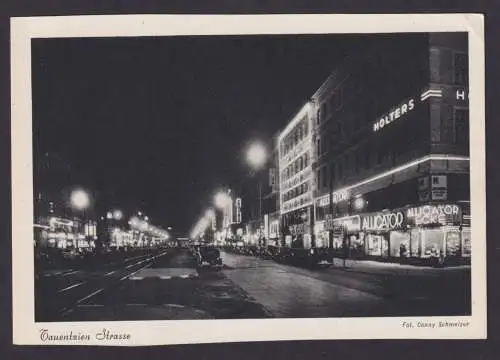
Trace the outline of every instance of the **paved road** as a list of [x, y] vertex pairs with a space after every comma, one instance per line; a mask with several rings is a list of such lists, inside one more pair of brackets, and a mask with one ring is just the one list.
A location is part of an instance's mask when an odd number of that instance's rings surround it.
[[39, 282], [38, 290], [43, 291], [37, 300], [37, 321], [90, 321], [249, 318], [286, 317], [323, 317], [457, 315], [466, 315], [470, 306], [470, 294], [467, 290], [468, 271], [420, 271], [408, 272], [388, 271], [382, 274], [373, 274], [346, 269], [335, 268], [322, 270], [312, 270], [295, 267], [253, 257], [222, 253], [224, 268], [220, 271], [196, 269], [195, 261], [188, 251], [174, 249], [166, 252], [153, 253], [126, 259], [123, 263], [87, 271], [70, 269], [47, 272]]

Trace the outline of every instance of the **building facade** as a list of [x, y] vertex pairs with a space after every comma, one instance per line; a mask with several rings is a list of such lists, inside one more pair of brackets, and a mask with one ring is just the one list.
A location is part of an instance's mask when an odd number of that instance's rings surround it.
[[273, 138], [272, 151], [268, 161], [267, 172], [268, 177], [267, 181], [267, 185], [264, 189], [263, 198], [263, 211], [264, 245], [279, 246], [280, 244], [280, 208], [279, 173], [279, 158], [278, 141], [279, 133]]
[[312, 129], [313, 107], [311, 103], [307, 101], [295, 115], [278, 137], [279, 190], [280, 194], [280, 231], [283, 243], [281, 245], [298, 249], [314, 247], [313, 230], [314, 219], [313, 192], [315, 180], [312, 168], [313, 156], [313, 144]]
[[351, 257], [372, 257], [381, 259], [410, 258], [420, 259], [431, 258], [463, 259], [470, 257], [469, 146], [467, 36], [460, 33], [442, 33], [381, 37], [372, 41], [369, 47], [347, 59], [322, 85], [312, 98], [310, 111], [313, 115], [311, 142], [313, 146], [311, 170], [314, 174], [314, 237], [317, 246], [348, 250]]

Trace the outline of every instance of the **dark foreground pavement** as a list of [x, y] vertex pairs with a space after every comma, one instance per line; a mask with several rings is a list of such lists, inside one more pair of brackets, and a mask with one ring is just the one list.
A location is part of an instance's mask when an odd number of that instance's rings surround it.
[[402, 271], [398, 269], [368, 272], [353, 268], [336, 267], [323, 270], [311, 270], [281, 264], [253, 257], [222, 253], [224, 267], [221, 271], [209, 270], [197, 270], [194, 259], [186, 249], [172, 249], [168, 251], [127, 260], [122, 264], [114, 268], [80, 271], [69, 270], [43, 277], [38, 288], [44, 290], [37, 298], [37, 321], [92, 321], [261, 318], [276, 317], [331, 317], [465, 315], [470, 314], [470, 273], [468, 269]]

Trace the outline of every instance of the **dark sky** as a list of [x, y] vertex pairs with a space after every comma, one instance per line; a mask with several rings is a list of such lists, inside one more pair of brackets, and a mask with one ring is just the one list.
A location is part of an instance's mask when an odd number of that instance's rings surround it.
[[154, 38], [76, 39], [37, 39], [32, 42], [35, 152], [55, 152], [68, 160], [84, 182], [90, 183], [97, 195], [96, 201], [106, 201], [130, 211], [141, 208], [151, 216], [155, 224], [174, 227], [187, 233], [211, 198], [218, 185], [236, 183], [247, 171], [244, 162], [243, 152], [246, 142], [253, 139], [267, 140], [288, 122], [291, 117], [322, 83], [349, 49], [364, 42], [358, 38], [343, 36], [315, 36], [164, 37]]

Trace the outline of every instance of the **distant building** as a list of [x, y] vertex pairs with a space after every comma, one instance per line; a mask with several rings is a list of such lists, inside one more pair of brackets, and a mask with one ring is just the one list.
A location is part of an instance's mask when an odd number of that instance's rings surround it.
[[35, 155], [34, 178], [34, 245], [40, 248], [87, 248], [95, 246], [94, 242], [97, 237], [97, 226], [92, 209], [84, 212], [77, 212], [71, 207], [70, 198], [72, 187], [76, 184], [74, 172], [69, 162], [57, 154], [51, 153], [44, 153]]

